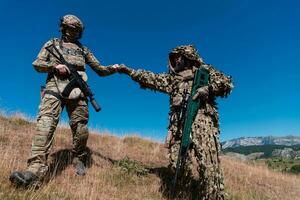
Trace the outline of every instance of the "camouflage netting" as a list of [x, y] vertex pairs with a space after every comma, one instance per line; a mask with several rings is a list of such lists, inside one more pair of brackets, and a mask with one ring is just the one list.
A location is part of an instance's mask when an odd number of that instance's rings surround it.
[[[188, 173], [191, 179], [197, 182], [197, 194], [194, 196], [198, 199], [220, 200], [224, 198], [224, 191], [223, 176], [220, 164], [219, 154], [220, 152], [219, 129], [219, 118], [216, 105], [216, 97], [227, 97], [233, 88], [231, 77], [225, 75], [216, 69], [211, 65], [205, 65], [193, 46], [188, 45], [174, 48], [171, 53], [176, 53], [181, 54], [189, 59], [201, 62], [201, 66], [207, 69], [210, 75], [207, 98], [201, 101], [201, 105], [194, 122], [192, 126], [192, 143], [188, 159]], [[185, 90], [190, 96], [193, 80], [193, 75], [198, 67], [193, 67], [190, 69], [186, 69], [178, 73], [166, 74], [156, 74], [152, 72], [143, 70], [132, 71], [131, 75], [132, 79], [140, 84], [142, 88], [147, 88], [165, 93], [170, 96], [170, 103], [169, 122], [167, 142], [169, 149], [170, 167], [175, 169], [182, 133], [182, 121], [180, 117], [183, 110], [183, 105], [187, 103], [187, 98], [185, 98]]]

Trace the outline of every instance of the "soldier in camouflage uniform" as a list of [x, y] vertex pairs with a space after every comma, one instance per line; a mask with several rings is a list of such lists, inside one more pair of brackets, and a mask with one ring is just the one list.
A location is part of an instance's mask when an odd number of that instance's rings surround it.
[[59, 63], [45, 48], [51, 45], [55, 45], [68, 63], [76, 66], [78, 72], [86, 82], [87, 78], [85, 71], [85, 64], [87, 64], [100, 76], [106, 76], [115, 73], [117, 65], [110, 66], [106, 67], [101, 65], [88, 48], [82, 45], [79, 41], [82, 35], [84, 28], [82, 21], [77, 17], [73, 15], [65, 15], [60, 22], [60, 29], [62, 36], [60, 39], [56, 38], [49, 40], [42, 48], [37, 58], [33, 63], [35, 70], [42, 73], [48, 73], [44, 95], [41, 101], [39, 114], [37, 120], [37, 131], [32, 140], [32, 145], [31, 156], [28, 160], [28, 166], [26, 172], [20, 172], [16, 171], [11, 174], [10, 179], [15, 185], [28, 186], [41, 181], [48, 171], [47, 158], [54, 139], [54, 133], [59, 120], [60, 115], [65, 105], [70, 121], [70, 126], [72, 131], [73, 141], [73, 153], [74, 157], [73, 162], [77, 175], [85, 175], [86, 171], [85, 164], [85, 159], [87, 155], [86, 148], [88, 137], [88, 129], [87, 125], [89, 116], [88, 109], [87, 99], [80, 90], [76, 93], [71, 92], [69, 98], [62, 98], [60, 88], [66, 81], [69, 73], [68, 68], [64, 65]]
[[219, 118], [215, 101], [216, 97], [226, 97], [231, 92], [233, 85], [230, 77], [218, 71], [211, 65], [205, 64], [195, 49], [191, 44], [174, 48], [169, 55], [169, 73], [156, 74], [152, 72], [143, 70], [134, 70], [124, 66], [119, 66], [118, 71], [130, 75], [133, 80], [139, 83], [142, 88], [147, 88], [165, 93], [170, 95], [170, 105], [168, 135], [166, 144], [169, 148], [170, 167], [174, 170], [176, 166], [183, 128], [182, 120], [180, 117], [183, 110], [183, 105], [187, 103], [187, 97], [191, 92], [192, 85], [195, 71], [200, 67], [206, 68], [210, 73], [209, 85], [199, 88], [193, 99], [201, 99], [201, 106], [193, 123], [191, 137], [192, 142], [191, 147], [188, 153], [188, 172], [197, 183], [197, 199], [219, 200], [224, 199], [224, 191], [223, 178], [219, 156], [220, 151], [219, 132]]

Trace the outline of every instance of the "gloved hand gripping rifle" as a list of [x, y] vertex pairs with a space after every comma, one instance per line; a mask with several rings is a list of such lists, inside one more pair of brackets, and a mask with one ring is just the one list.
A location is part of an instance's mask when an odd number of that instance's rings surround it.
[[[69, 78], [70, 81], [69, 86], [67, 89], [62, 92], [62, 96], [68, 96], [70, 93], [72, 89], [72, 88], [77, 87], [82, 91], [85, 97], [87, 97], [96, 111], [97, 112], [101, 110], [101, 108], [94, 97], [94, 95], [91, 90], [87, 84], [82, 78], [82, 77], [77, 71], [75, 66], [67, 62], [63, 56], [58, 50], [54, 44], [50, 45], [50, 46], [46, 47], [46, 50], [60, 62], [60, 64], [62, 64], [66, 66], [69, 70], [70, 73]], [[51, 47], [54, 49], [55, 53], [51, 50]]]

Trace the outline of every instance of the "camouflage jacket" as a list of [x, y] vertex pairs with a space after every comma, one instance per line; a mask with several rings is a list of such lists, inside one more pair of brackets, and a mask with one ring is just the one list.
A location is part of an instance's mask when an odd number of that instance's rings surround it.
[[55, 66], [59, 64], [58, 62], [45, 48], [53, 44], [54, 43], [57, 48], [64, 57], [67, 62], [73, 65], [75, 65], [78, 71], [85, 71], [85, 64], [89, 65], [99, 76], [106, 76], [111, 74], [115, 72], [115, 70], [109, 67], [103, 67], [93, 54], [87, 47], [83, 46], [79, 43], [71, 43], [65, 42], [58, 38], [54, 38], [45, 43], [38, 55], [36, 60], [32, 64], [36, 71], [44, 73], [48, 73], [46, 89], [54, 89], [56, 87], [54, 79], [52, 73]]
[[[188, 93], [185, 96], [189, 96], [191, 91], [194, 75], [196, 68], [194, 68], [175, 74], [164, 73], [160, 74], [156, 74], [152, 72], [143, 70], [134, 70], [131, 74], [131, 78], [139, 83], [142, 88], [147, 88], [165, 93], [170, 96], [169, 128], [174, 125], [178, 127], [180, 120], [178, 119], [179, 113], [182, 113], [183, 104], [187, 103], [188, 97], [184, 98], [184, 93]], [[215, 98], [218, 97], [226, 97], [231, 91], [233, 87], [231, 77], [225, 75], [219, 71], [218, 71], [211, 65], [203, 65], [201, 66], [209, 70], [210, 76], [208, 88], [209, 90], [209, 95], [207, 99], [204, 104], [202, 104], [198, 113], [200, 112], [209, 116], [213, 117], [214, 121], [216, 122], [216, 126], [218, 126], [218, 115]]]

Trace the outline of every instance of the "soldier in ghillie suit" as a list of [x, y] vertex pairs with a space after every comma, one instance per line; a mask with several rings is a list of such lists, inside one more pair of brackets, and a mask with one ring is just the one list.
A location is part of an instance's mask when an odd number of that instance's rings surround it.
[[118, 69], [119, 72], [128, 74], [133, 80], [139, 83], [142, 88], [148, 88], [152, 90], [159, 91], [170, 95], [170, 106], [169, 119], [168, 136], [166, 140], [166, 144], [169, 149], [170, 169], [175, 170], [183, 129], [182, 118], [181, 118], [184, 106], [188, 102], [186, 97], [190, 95], [194, 76], [196, 70], [201, 67], [207, 69], [209, 73], [209, 81], [207, 86], [200, 87], [192, 98], [201, 102], [200, 108], [192, 125], [191, 138], [191, 145], [188, 154], [186, 175], [196, 181], [197, 192], [196, 199], [215, 200], [220, 200], [224, 199], [224, 191], [223, 176], [220, 164], [219, 153], [220, 153], [219, 130], [219, 118], [215, 101], [216, 97], [227, 97], [233, 88], [231, 77], [226, 76], [211, 65], [205, 64], [204, 62], [192, 45], [187, 45], [174, 48], [169, 55], [169, 73], [156, 74], [150, 71], [140, 70], [135, 70], [121, 65]]
[[[100, 76], [106, 76], [115, 73], [117, 65], [110, 66], [106, 67], [101, 65], [88, 48], [82, 45], [79, 41], [82, 35], [84, 28], [82, 21], [77, 17], [73, 15], [64, 15], [60, 21], [60, 31], [62, 34], [61, 38], [54, 38], [45, 43], [38, 55], [37, 59], [33, 63], [35, 70], [41, 73], [48, 73], [44, 94], [41, 100], [40, 108], [37, 120], [37, 131], [32, 140], [31, 156], [28, 160], [28, 165], [27, 170], [23, 172], [17, 171], [12, 173], [10, 177], [11, 182], [19, 186], [28, 186], [41, 182], [49, 170], [47, 162], [47, 158], [54, 139], [54, 133], [59, 120], [60, 114], [65, 106], [70, 120], [70, 126], [72, 131], [73, 143], [73, 163], [75, 167], [76, 174], [83, 176], [86, 172], [87, 142], [89, 133], [87, 125], [89, 116], [88, 109], [88, 99], [78, 87], [71, 88], [68, 86], [69, 82], [68, 78], [70, 71], [66, 65], [59, 63], [58, 59], [53, 56], [46, 48], [57, 49], [67, 62], [75, 67], [75, 70], [81, 75], [83, 80], [87, 82], [87, 76], [85, 70], [85, 64], [87, 64]], [[62, 97], [62, 91], [68, 87], [70, 92], [67, 97]]]

